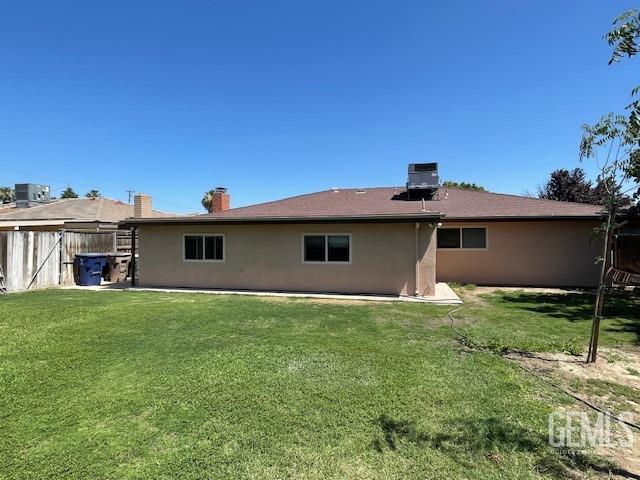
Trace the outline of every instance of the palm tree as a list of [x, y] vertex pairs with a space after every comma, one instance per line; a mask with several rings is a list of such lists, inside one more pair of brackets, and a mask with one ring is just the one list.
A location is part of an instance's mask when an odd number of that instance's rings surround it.
[[60, 198], [63, 199], [78, 198], [78, 196], [76, 192], [69, 186], [61, 193]]
[[88, 192], [85, 195], [86, 198], [94, 198], [101, 197], [101, 195], [98, 190], [94, 189], [93, 189]]
[[201, 201], [202, 205], [206, 209], [208, 213], [211, 213], [212, 203], [213, 193], [214, 195], [215, 191], [213, 188], [205, 193]]
[[15, 201], [15, 192], [13, 188], [9, 187], [0, 187], [0, 203], [9, 203]]

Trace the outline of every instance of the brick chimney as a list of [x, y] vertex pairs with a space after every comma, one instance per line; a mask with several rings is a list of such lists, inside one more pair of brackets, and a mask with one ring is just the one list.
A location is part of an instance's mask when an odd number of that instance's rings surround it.
[[212, 195], [211, 205], [211, 209], [210, 213], [217, 213], [226, 210], [230, 209], [230, 195], [227, 193], [227, 189], [223, 187], [216, 187]]
[[152, 198], [145, 194], [134, 194], [134, 218], [147, 218], [152, 217]]

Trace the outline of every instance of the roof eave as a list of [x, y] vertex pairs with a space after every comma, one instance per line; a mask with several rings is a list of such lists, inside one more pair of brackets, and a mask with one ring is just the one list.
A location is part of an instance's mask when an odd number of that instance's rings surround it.
[[65, 220], [55, 219], [50, 220], [0, 220], [0, 227], [7, 228], [15, 227], [32, 226], [59, 226], [65, 224]]
[[466, 217], [464, 216], [446, 217], [446, 222], [472, 222], [495, 221], [567, 221], [578, 220], [587, 221], [589, 220], [594, 221], [601, 218], [601, 214], [585, 214], [583, 215], [515, 215], [493, 216], [482, 216]]
[[130, 218], [118, 223], [122, 227], [129, 227], [143, 225], [179, 225], [212, 224], [221, 225], [228, 224], [258, 224], [333, 223], [396, 223], [437, 220], [445, 216], [438, 212], [426, 212], [418, 214], [351, 215], [345, 216], [336, 215], [324, 216], [317, 215], [297, 216], [264, 216], [242, 217], [212, 217], [204, 215], [199, 217], [140, 218]]

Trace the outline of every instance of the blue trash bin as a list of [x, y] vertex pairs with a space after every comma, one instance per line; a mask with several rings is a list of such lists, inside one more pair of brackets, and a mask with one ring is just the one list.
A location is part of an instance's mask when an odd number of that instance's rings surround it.
[[102, 276], [103, 269], [107, 262], [107, 258], [106, 254], [96, 253], [88, 253], [86, 254], [76, 254], [75, 261], [76, 270], [78, 273], [77, 284], [81, 286], [85, 286], [100, 285]]

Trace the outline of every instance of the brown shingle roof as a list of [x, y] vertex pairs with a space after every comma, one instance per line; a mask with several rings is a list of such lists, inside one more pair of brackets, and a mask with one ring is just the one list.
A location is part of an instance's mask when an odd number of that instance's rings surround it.
[[275, 221], [281, 219], [299, 220], [365, 218], [377, 219], [434, 217], [443, 216], [445, 220], [523, 219], [561, 218], [574, 219], [599, 217], [602, 206], [547, 200], [513, 195], [445, 188], [441, 188], [433, 200], [423, 202], [419, 200], [406, 201], [406, 190], [402, 187], [383, 187], [360, 189], [333, 189], [250, 206], [231, 209], [220, 213], [202, 215], [188, 218], [182, 217], [184, 221], [210, 222], [227, 221]]
[[283, 216], [338, 216], [400, 214], [418, 214], [424, 211], [434, 214], [440, 213], [448, 219], [463, 219], [509, 217], [568, 217], [597, 216], [601, 210], [601, 206], [540, 199], [511, 195], [448, 188], [439, 190], [434, 200], [424, 201], [425, 211], [421, 200], [406, 200], [406, 190], [398, 187], [364, 189], [343, 189], [329, 190], [230, 210], [210, 216], [223, 218], [238, 217]]
[[442, 199], [438, 202], [442, 204], [441, 211], [445, 214], [447, 219], [503, 218], [516, 217], [528, 218], [565, 217], [569, 218], [592, 217], [599, 217], [603, 206], [542, 199], [514, 195], [456, 189], [450, 188], [440, 192]]
[[[102, 197], [92, 198], [62, 199], [46, 204], [34, 206], [27, 208], [0, 209], [0, 222], [9, 221], [23, 221], [36, 220], [40, 221], [53, 220], [63, 220], [81, 222], [91, 222], [116, 223], [134, 215], [134, 206], [120, 201]], [[173, 214], [157, 211], [153, 211], [153, 218], [172, 217]]]

